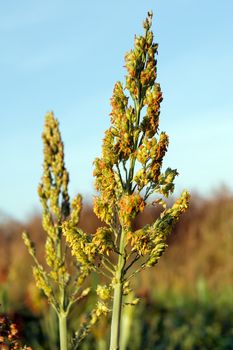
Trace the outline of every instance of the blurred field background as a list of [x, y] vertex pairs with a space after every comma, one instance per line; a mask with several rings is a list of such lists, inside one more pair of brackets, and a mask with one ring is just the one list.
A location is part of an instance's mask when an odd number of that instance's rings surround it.
[[[169, 240], [169, 247], [157, 266], [142, 273], [134, 282], [136, 296], [143, 299], [138, 307], [127, 306], [124, 308], [123, 325], [122, 350], [161, 349], [233, 349], [233, 194], [224, 187], [213, 194], [212, 198], [204, 198], [193, 193], [190, 208], [176, 227]], [[39, 256], [43, 260], [43, 244], [45, 236], [42, 228], [40, 214], [33, 216], [24, 223], [15, 221], [6, 217], [1, 216], [0, 233], [1, 237], [0, 254], [0, 293], [1, 313], [6, 313], [20, 325], [21, 332], [27, 344], [32, 346], [34, 350], [48, 349], [53, 350], [57, 349], [58, 333], [55, 315], [35, 286], [31, 273], [32, 262], [22, 242], [21, 233], [24, 229], [28, 230], [37, 244]], [[94, 349], [102, 350], [107, 349], [108, 340], [107, 335], [107, 320], [103, 318], [82, 344], [81, 349], [86, 350]], [[94, 293], [77, 309], [73, 309], [69, 327], [71, 331], [77, 327], [82, 317], [93, 305], [95, 299]], [[96, 228], [100, 223], [93, 213], [91, 206], [86, 206], [82, 212], [81, 227], [86, 230], [94, 233]], [[151, 207], [135, 221], [135, 228], [147, 222], [152, 222], [159, 212], [155, 207]], [[90, 281], [94, 291], [98, 281], [97, 276], [93, 275]]]

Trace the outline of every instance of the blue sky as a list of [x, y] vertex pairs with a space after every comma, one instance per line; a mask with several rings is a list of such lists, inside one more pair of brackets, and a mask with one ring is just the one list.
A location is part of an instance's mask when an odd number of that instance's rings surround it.
[[40, 136], [43, 128], [44, 114], [52, 109], [60, 122], [60, 127], [65, 145], [66, 163], [71, 176], [70, 193], [81, 192], [86, 198], [91, 200], [93, 193], [92, 163], [95, 157], [99, 155], [103, 133], [109, 124], [109, 101], [115, 81], [124, 79], [124, 55], [133, 45], [134, 34], [142, 32], [141, 25], [148, 10], [152, 9], [154, 13], [153, 31], [159, 45], [158, 68], [158, 79], [165, 97], [161, 107], [161, 120], [160, 129], [167, 131], [170, 137], [170, 146], [164, 165], [179, 169], [180, 176], [177, 181], [177, 194], [183, 187], [198, 191], [204, 195], [209, 195], [223, 183], [232, 188], [233, 164], [232, 160], [233, 140], [232, 97], [233, 65], [233, 26], [232, 22], [233, 4], [232, 0], [213, 1], [207, 0], [159, 0], [155, 1], [145, 0], [89, 1], [69, 0], [9, 1], [0, 2], [0, 70], [1, 74], [0, 85], [1, 100], [0, 107], [0, 210], [22, 221], [40, 207], [37, 197], [37, 187], [42, 171], [42, 144]]

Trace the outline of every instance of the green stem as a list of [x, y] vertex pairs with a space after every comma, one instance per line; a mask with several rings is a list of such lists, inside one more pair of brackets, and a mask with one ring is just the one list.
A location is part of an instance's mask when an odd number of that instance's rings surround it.
[[122, 309], [123, 287], [124, 276], [125, 256], [124, 248], [125, 242], [125, 233], [122, 229], [120, 244], [120, 249], [117, 267], [115, 275], [115, 281], [113, 301], [112, 320], [111, 325], [110, 346], [110, 350], [119, 350], [120, 348], [120, 335], [121, 317]]
[[[135, 168], [136, 158], [135, 154], [133, 154], [130, 163], [129, 176], [127, 180], [127, 186], [129, 193], [132, 193], [132, 181], [134, 176], [134, 172]], [[139, 126], [140, 120], [140, 116], [142, 107], [141, 92], [140, 94], [141, 88], [140, 83], [138, 86], [139, 91], [139, 95], [138, 100], [136, 100], [134, 101], [135, 105], [136, 121], [135, 127], [138, 128]], [[134, 141], [134, 151], [137, 150], [138, 146], [138, 142], [139, 136], [138, 134], [136, 138]]]
[[65, 350], [69, 349], [67, 347], [67, 315], [64, 313], [60, 313], [59, 316], [59, 324], [60, 346], [60, 350]]
[[[118, 262], [115, 274], [115, 280], [113, 300], [112, 320], [111, 325], [110, 346], [110, 350], [120, 350], [120, 336], [121, 320], [122, 308], [123, 290], [123, 286], [125, 274], [124, 270], [126, 261], [125, 244], [125, 233], [122, 228], [120, 243]], [[132, 192], [132, 182], [134, 174], [135, 164], [137, 156], [133, 155], [130, 162], [130, 167], [128, 175], [123, 161], [123, 166], [126, 172], [126, 188], [129, 194]], [[141, 86], [138, 86], [139, 94], [138, 101], [134, 101], [135, 103], [135, 109], [137, 118], [136, 123], [136, 127], [138, 127], [140, 122], [141, 102]], [[134, 150], [136, 150], [138, 146], [138, 140], [139, 136], [138, 135], [134, 141]], [[119, 165], [118, 168], [119, 171]]]
[[118, 282], [120, 283], [116, 283], [114, 290], [114, 296], [113, 311], [112, 315], [111, 332], [110, 346], [110, 350], [119, 350], [120, 336], [121, 313], [122, 305], [122, 287], [123, 289], [122, 283]]
[[[60, 296], [59, 300], [60, 304], [60, 308], [59, 306], [60, 311], [58, 315], [59, 319], [59, 326], [60, 346], [60, 350], [66, 350], [68, 349], [67, 344], [68, 343], [67, 336], [67, 314], [65, 306], [65, 298], [66, 292], [64, 282], [64, 275], [65, 274], [57, 272], [59, 273], [58, 279], [59, 277], [59, 286]], [[63, 248], [61, 234], [61, 230], [59, 227], [58, 237], [59, 237], [57, 246], [58, 252], [58, 256], [62, 261], [64, 258]]]

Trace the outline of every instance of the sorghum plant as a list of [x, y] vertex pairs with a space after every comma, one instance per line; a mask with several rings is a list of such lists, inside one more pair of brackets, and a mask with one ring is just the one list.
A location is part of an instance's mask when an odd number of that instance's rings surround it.
[[[111, 279], [109, 285], [99, 287], [97, 292], [104, 300], [113, 295], [110, 349], [115, 350], [119, 349], [121, 316], [124, 295], [128, 294], [130, 290], [129, 281], [136, 273], [145, 268], [155, 266], [167, 246], [167, 238], [171, 231], [174, 224], [179, 220], [180, 216], [188, 207], [189, 195], [185, 190], [169, 209], [166, 205], [165, 198], [170, 196], [174, 190], [174, 180], [178, 173], [176, 169], [167, 168], [163, 173], [162, 168], [163, 159], [168, 147], [168, 135], [164, 132], [159, 133], [159, 124], [160, 104], [162, 100], [162, 93], [159, 85], [156, 81], [156, 58], [158, 45], [153, 42], [153, 34], [151, 30], [152, 18], [152, 13], [149, 13], [143, 24], [145, 32], [143, 36], [135, 36], [134, 49], [125, 55], [125, 65], [127, 72], [125, 84], [119, 82], [115, 84], [111, 101], [111, 126], [105, 133], [101, 157], [95, 160], [94, 165], [95, 186], [100, 195], [94, 198], [94, 210], [97, 216], [106, 224], [98, 229], [92, 242], [98, 247], [98, 251], [106, 271]], [[149, 197], [154, 194], [158, 196], [153, 200], [153, 205], [161, 205], [163, 209], [160, 216], [151, 225], [147, 225], [136, 231], [133, 231], [133, 222], [137, 215], [145, 210], [146, 206], [152, 204], [148, 202]]]
[[89, 293], [89, 288], [83, 289], [82, 286], [85, 279], [89, 272], [88, 265], [74, 264], [77, 269], [77, 276], [71, 276], [69, 265], [71, 261], [67, 259], [67, 247], [65, 244], [62, 232], [62, 225], [65, 221], [70, 222], [76, 227], [78, 223], [82, 202], [81, 196], [77, 195], [70, 204], [68, 189], [69, 176], [64, 163], [64, 148], [59, 129], [58, 121], [54, 117], [53, 113], [47, 113], [45, 120], [45, 126], [42, 136], [44, 148], [43, 176], [38, 188], [38, 192], [42, 206], [42, 219], [43, 227], [47, 235], [45, 246], [45, 256], [47, 265], [47, 269], [38, 261], [34, 244], [27, 233], [23, 233], [23, 238], [30, 254], [33, 258], [35, 264], [33, 271], [37, 286], [42, 290], [55, 310], [59, 318], [60, 350], [66, 350], [68, 346], [67, 337], [67, 319], [71, 306]]
[[[92, 238], [82, 232], [72, 220], [65, 221], [62, 225], [62, 230], [71, 249], [78, 262], [89, 269], [98, 271], [110, 280], [109, 284], [97, 286], [97, 294], [104, 301], [98, 302], [95, 317], [110, 311], [107, 302], [113, 298], [110, 344], [110, 350], [119, 350], [121, 315], [124, 295], [129, 294], [130, 288], [129, 281], [136, 273], [145, 268], [155, 266], [167, 246], [167, 238], [175, 224], [188, 206], [189, 194], [185, 190], [169, 209], [166, 205], [165, 198], [172, 194], [174, 190], [174, 179], [178, 174], [177, 170], [169, 168], [163, 172], [162, 164], [168, 145], [168, 135], [164, 132], [159, 133], [159, 123], [160, 105], [162, 98], [160, 86], [156, 81], [156, 58], [158, 45], [153, 42], [153, 34], [151, 30], [152, 18], [152, 13], [148, 13], [144, 26], [145, 32], [144, 36], [135, 37], [134, 49], [127, 53], [125, 59], [125, 64], [127, 72], [125, 87], [118, 81], [115, 85], [111, 102], [112, 107], [110, 128], [106, 131], [102, 148], [102, 156], [94, 161], [95, 186], [100, 195], [94, 198], [94, 210], [97, 216], [106, 224], [98, 228]], [[145, 210], [146, 206], [150, 204], [147, 199], [154, 194], [158, 196], [153, 201], [153, 205], [162, 205], [162, 212], [153, 224], [143, 227], [137, 231], [133, 231], [133, 222], [137, 215]], [[137, 304], [137, 299], [131, 303]]]

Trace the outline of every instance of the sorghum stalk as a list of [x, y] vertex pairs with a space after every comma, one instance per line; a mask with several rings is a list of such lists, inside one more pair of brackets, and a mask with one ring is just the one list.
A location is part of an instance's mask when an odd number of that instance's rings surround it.
[[60, 349], [67, 350], [67, 315], [62, 313], [59, 313], [58, 318], [59, 316], [59, 327], [60, 345]]
[[[127, 72], [125, 85], [119, 82], [115, 84], [111, 101], [111, 126], [106, 130], [102, 148], [102, 155], [94, 161], [95, 187], [99, 194], [94, 199], [94, 212], [106, 224], [98, 228], [92, 239], [80, 245], [76, 237], [83, 234], [71, 225], [63, 227], [63, 231], [77, 261], [88, 261], [89, 266], [102, 274], [109, 283], [97, 286], [97, 294], [104, 301], [98, 304], [96, 315], [105, 314], [110, 310], [106, 303], [113, 299], [110, 344], [110, 350], [118, 350], [120, 342], [120, 329], [122, 308], [124, 304], [124, 296], [130, 293], [130, 280], [141, 270], [155, 265], [167, 247], [167, 237], [171, 232], [174, 225], [188, 206], [189, 198], [188, 192], [184, 191], [171, 207], [167, 208], [164, 198], [172, 194], [174, 190], [174, 180], [178, 173], [176, 169], [167, 168], [164, 173], [161, 166], [168, 147], [168, 135], [164, 132], [159, 133], [159, 124], [160, 104], [162, 100], [160, 85], [156, 83], [157, 67], [156, 57], [158, 45], [153, 42], [153, 34], [151, 30], [152, 18], [152, 13], [149, 13], [143, 25], [145, 31], [144, 36], [136, 36], [134, 47], [125, 57], [125, 65]], [[150, 225], [146, 225], [139, 230], [133, 231], [133, 221], [139, 213], [144, 211], [145, 207], [152, 204], [162, 206], [162, 211], [159, 217]], [[148, 199], [153, 193], [158, 198], [149, 204]], [[139, 299], [134, 299], [131, 304], [136, 305]]]
[[[38, 188], [38, 192], [42, 206], [42, 222], [44, 230], [47, 234], [45, 248], [46, 268], [39, 262], [37, 258], [34, 244], [27, 233], [23, 233], [23, 238], [31, 256], [33, 257], [35, 265], [33, 271], [37, 286], [42, 289], [48, 300], [56, 311], [59, 322], [60, 344], [60, 350], [68, 350], [67, 323], [67, 319], [71, 306], [77, 301], [88, 294], [89, 288], [82, 290], [82, 285], [90, 270], [88, 264], [84, 261], [74, 265], [78, 268], [78, 276], [71, 275], [68, 267], [72, 261], [67, 259], [67, 247], [64, 240], [63, 227], [71, 225], [77, 228], [82, 202], [81, 196], [77, 195], [70, 204], [68, 190], [69, 176], [65, 166], [64, 157], [64, 148], [59, 129], [58, 122], [52, 113], [47, 113], [45, 120], [45, 124], [44, 131], [42, 135], [44, 146], [43, 176]], [[76, 237], [79, 244], [88, 239], [86, 234], [82, 231], [82, 236]]]
[[[107, 226], [98, 229], [92, 242], [98, 246], [99, 258], [102, 262], [102, 271], [110, 273], [110, 283], [96, 291], [101, 296], [106, 289], [113, 298], [110, 343], [110, 350], [120, 350], [120, 331], [122, 307], [124, 303], [124, 295], [130, 293], [129, 280], [138, 272], [144, 268], [154, 266], [167, 247], [167, 237], [180, 216], [188, 207], [189, 195], [185, 190], [171, 208], [167, 208], [164, 198], [169, 196], [174, 190], [174, 179], [178, 174], [176, 169], [168, 168], [163, 174], [162, 169], [163, 159], [168, 147], [168, 135], [164, 132], [158, 133], [160, 106], [162, 95], [159, 85], [156, 81], [157, 63], [155, 59], [158, 45], [153, 42], [153, 34], [151, 30], [152, 18], [152, 13], [148, 13], [148, 16], [143, 24], [145, 32], [144, 36], [135, 37], [134, 49], [125, 55], [125, 65], [127, 72], [125, 87], [119, 81], [115, 85], [111, 102], [112, 107], [110, 128], [106, 131], [103, 143], [101, 157], [96, 159], [94, 172], [96, 189], [99, 193], [94, 202], [94, 210], [96, 214]], [[151, 194], [156, 194], [160, 197], [152, 205], [162, 205], [163, 210], [159, 218], [152, 224], [133, 232], [133, 221], [139, 213], [144, 211], [145, 207], [152, 204], [147, 201]], [[131, 303], [136, 304], [138, 299]]]
[[125, 245], [125, 234], [124, 230], [122, 230], [121, 235], [120, 247], [119, 252], [118, 262], [115, 275], [115, 281], [113, 298], [112, 317], [111, 325], [110, 348], [112, 350], [114, 349], [119, 350], [120, 334], [121, 317], [122, 311], [122, 305], [123, 289], [124, 277], [125, 255], [125, 251], [124, 253]]

